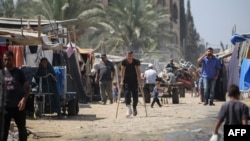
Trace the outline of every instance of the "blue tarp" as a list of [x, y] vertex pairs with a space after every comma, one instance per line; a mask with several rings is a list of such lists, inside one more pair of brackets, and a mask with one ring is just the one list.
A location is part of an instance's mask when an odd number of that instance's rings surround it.
[[246, 40], [247, 39], [243, 36], [236, 33], [234, 33], [231, 39], [231, 43], [235, 45], [237, 42], [242, 42]]
[[245, 91], [250, 89], [250, 59], [246, 59], [244, 58], [241, 65], [240, 78], [239, 83], [239, 87], [241, 91]]

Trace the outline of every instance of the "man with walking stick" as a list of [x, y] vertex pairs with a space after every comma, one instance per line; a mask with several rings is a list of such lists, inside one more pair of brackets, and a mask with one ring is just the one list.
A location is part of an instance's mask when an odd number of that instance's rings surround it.
[[[129, 117], [133, 114], [133, 116], [136, 116], [137, 114], [137, 109], [136, 109], [138, 102], [138, 81], [140, 81], [140, 62], [139, 60], [134, 58], [132, 50], [126, 53], [128, 54], [124, 60], [122, 60], [121, 71], [121, 87], [123, 87], [125, 98], [125, 102], [127, 109], [126, 116]], [[132, 108], [133, 106], [133, 110], [132, 112], [131, 105], [131, 95], [133, 99]]]

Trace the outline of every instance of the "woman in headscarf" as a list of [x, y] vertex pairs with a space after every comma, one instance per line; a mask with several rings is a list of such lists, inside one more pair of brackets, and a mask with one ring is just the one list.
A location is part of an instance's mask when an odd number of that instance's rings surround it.
[[39, 82], [39, 78], [42, 77], [42, 92], [45, 93], [54, 93], [51, 96], [51, 100], [50, 105], [53, 111], [51, 112], [56, 112], [59, 117], [61, 116], [60, 96], [59, 93], [57, 85], [57, 81], [56, 74], [54, 69], [47, 59], [48, 58], [42, 58], [40, 61], [39, 67], [36, 73], [37, 82]]

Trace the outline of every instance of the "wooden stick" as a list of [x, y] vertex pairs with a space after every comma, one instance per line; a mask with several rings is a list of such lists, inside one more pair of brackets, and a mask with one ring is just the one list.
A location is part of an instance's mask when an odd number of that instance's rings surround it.
[[[145, 98], [144, 91], [142, 89], [141, 81], [139, 78], [138, 81], [139, 88], [142, 94], [143, 98], [143, 103], [145, 108], [146, 118], [147, 116], [147, 112]], [[136, 66], [135, 67], [137, 75], [139, 75], [141, 74], [138, 74], [138, 70]], [[138, 79], [138, 76], [137, 77]]]
[[[120, 85], [118, 81], [117, 83], [121, 86], [119, 87], [118, 100], [116, 113], [116, 117], [117, 119], [119, 105], [120, 101], [120, 100], [122, 89], [124, 85]], [[123, 74], [121, 74], [122, 76], [120, 77], [124, 78], [124, 73], [126, 68], [125, 66]], [[124, 80], [120, 80], [122, 81]], [[122, 83], [123, 83], [124, 82], [122, 82]]]

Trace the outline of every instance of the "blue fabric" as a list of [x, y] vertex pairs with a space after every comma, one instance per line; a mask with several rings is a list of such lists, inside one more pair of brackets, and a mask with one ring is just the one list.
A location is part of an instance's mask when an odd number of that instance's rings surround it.
[[250, 38], [250, 34], [242, 34], [242, 36], [246, 38]]
[[57, 83], [59, 94], [61, 97], [63, 94], [64, 87], [63, 83], [64, 81], [63, 72], [62, 68], [58, 67], [54, 67], [54, 68], [56, 75], [57, 79]]
[[221, 68], [221, 63], [220, 65], [219, 59], [213, 56], [212, 58], [205, 57], [202, 62], [202, 77], [205, 78], [215, 78], [216, 74], [217, 74], [217, 70], [220, 70]]
[[158, 92], [158, 88], [155, 86], [153, 90], [153, 98], [158, 98], [159, 93]]
[[216, 81], [214, 78], [203, 78], [204, 94], [204, 100], [206, 101], [204, 101], [207, 105], [209, 98], [210, 100], [210, 102], [213, 103], [215, 91], [215, 87]]
[[243, 59], [242, 63], [241, 68], [240, 74], [239, 87], [241, 91], [248, 90], [250, 89], [250, 59]]
[[231, 43], [235, 45], [237, 42], [242, 42], [246, 40], [247, 39], [243, 36], [236, 33], [234, 33], [231, 39]]

